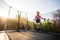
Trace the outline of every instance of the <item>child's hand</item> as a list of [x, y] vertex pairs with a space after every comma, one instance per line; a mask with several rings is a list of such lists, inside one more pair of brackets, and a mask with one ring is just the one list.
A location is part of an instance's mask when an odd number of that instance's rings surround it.
[[45, 17], [44, 20], [46, 20]]

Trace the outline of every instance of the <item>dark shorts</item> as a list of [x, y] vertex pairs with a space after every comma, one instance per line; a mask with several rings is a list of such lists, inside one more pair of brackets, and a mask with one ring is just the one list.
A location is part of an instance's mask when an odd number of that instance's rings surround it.
[[40, 19], [36, 19], [36, 23], [40, 23]]

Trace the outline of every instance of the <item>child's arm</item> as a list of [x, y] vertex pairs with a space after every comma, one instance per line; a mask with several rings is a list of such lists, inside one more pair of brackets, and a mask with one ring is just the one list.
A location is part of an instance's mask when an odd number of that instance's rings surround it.
[[41, 19], [46, 20], [46, 19], [41, 17]]

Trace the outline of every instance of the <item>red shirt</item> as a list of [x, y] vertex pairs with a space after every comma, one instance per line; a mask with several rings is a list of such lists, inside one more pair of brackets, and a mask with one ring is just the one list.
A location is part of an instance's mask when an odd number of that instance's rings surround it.
[[42, 17], [40, 16], [35, 16], [35, 18], [39, 19], [40, 18]]

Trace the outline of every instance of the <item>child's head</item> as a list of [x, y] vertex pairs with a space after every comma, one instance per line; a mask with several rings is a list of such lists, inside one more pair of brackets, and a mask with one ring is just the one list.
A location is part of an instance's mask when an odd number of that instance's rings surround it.
[[38, 11], [36, 12], [39, 17], [40, 12]]

